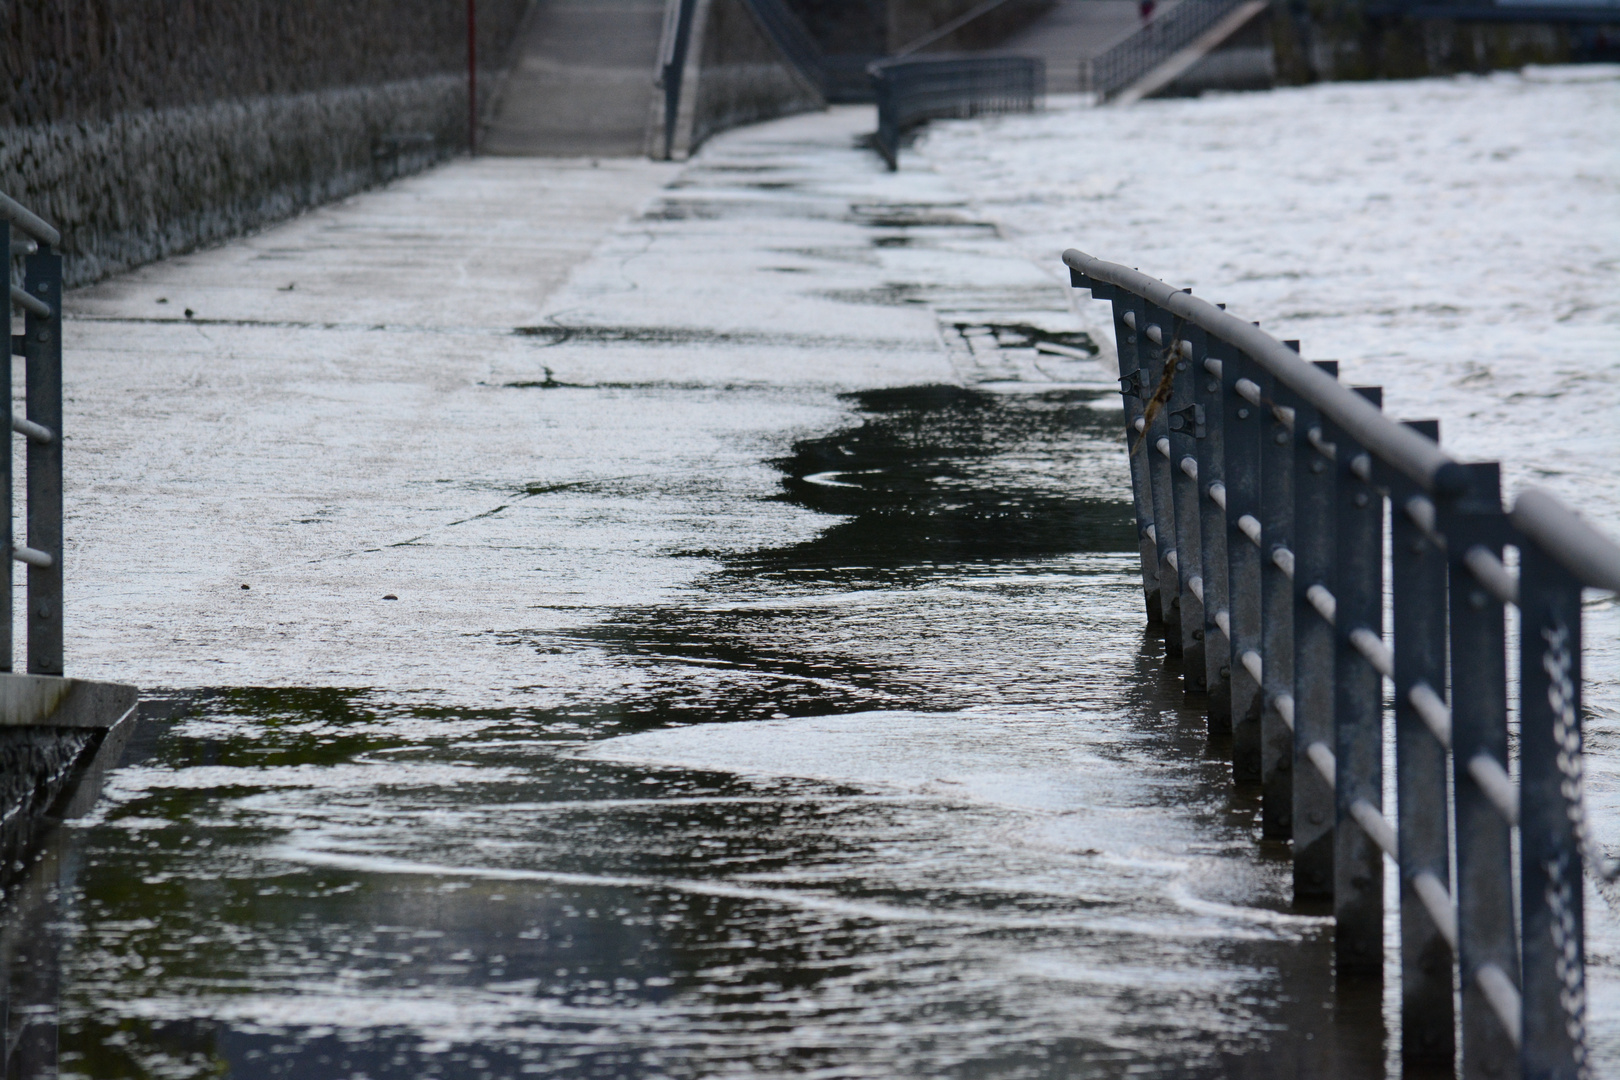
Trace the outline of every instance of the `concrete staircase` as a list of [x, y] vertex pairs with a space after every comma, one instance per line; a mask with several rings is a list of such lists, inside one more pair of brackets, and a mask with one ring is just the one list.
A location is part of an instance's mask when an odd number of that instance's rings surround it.
[[665, 6], [662, 0], [542, 0], [526, 27], [519, 56], [498, 92], [492, 115], [481, 135], [480, 151], [494, 156], [625, 157], [642, 154], [654, 86]]
[[[1137, 0], [1060, 0], [1050, 13], [998, 45], [996, 51], [1043, 58], [1047, 73], [1047, 93], [1075, 93], [1081, 91], [1081, 72], [1084, 62], [1138, 31], [1142, 24]], [[1159, 12], [1164, 13], [1174, 7], [1177, 0], [1159, 4]]]

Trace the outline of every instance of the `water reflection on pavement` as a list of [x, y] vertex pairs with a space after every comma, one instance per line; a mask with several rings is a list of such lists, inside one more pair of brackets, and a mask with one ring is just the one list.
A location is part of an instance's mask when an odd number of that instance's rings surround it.
[[[783, 500], [839, 517], [812, 540], [726, 558], [675, 602], [622, 610], [584, 629], [515, 636], [513, 649], [590, 650], [603, 677], [532, 709], [427, 708], [368, 688], [191, 690], [155, 704], [96, 818], [66, 836], [41, 865], [30, 916], [11, 921], [11, 1022], [56, 1032], [64, 1077], [1026, 1077], [1371, 1075], [1384, 1067], [1378, 1000], [1331, 992], [1329, 927], [1290, 910], [1286, 860], [1258, 846], [1253, 800], [1231, 788], [1227, 769], [1142, 626], [1128, 509], [1108, 488], [1117, 416], [1096, 393], [1058, 390], [1014, 395], [925, 386], [854, 396], [849, 427], [801, 440], [781, 462]], [[32, 926], [56, 926], [58, 967], [43, 971]]]

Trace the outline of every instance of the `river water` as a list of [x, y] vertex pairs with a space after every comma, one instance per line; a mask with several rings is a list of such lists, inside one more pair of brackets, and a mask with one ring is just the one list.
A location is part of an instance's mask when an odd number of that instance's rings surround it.
[[[1142, 623], [1116, 400], [1098, 363], [1035, 359], [1024, 346], [1043, 335], [1109, 360], [1104, 307], [1065, 293], [1055, 250], [1080, 245], [1222, 297], [1389, 385], [1392, 410], [1437, 414], [1465, 452], [1502, 456], [1617, 525], [1620, 501], [1601, 463], [1560, 453], [1520, 391], [1554, 385], [1567, 443], [1613, 457], [1615, 291], [1581, 283], [1615, 269], [1613, 141], [1573, 150], [1561, 128], [1612, 123], [1615, 82], [1506, 77], [1153, 103], [1119, 114], [1056, 105], [1047, 116], [937, 126], [892, 179], [851, 143], [870, 118], [848, 109], [728, 135], [628, 217], [539, 314], [509, 314], [502, 336], [435, 328], [436, 358], [415, 337], [278, 318], [277, 344], [308, 334], [315, 346], [258, 345], [269, 318], [158, 328], [208, 356], [183, 375], [216, 427], [187, 477], [256, 469], [240, 494], [195, 506], [212, 519], [174, 540], [181, 572], [147, 565], [133, 587], [115, 569], [153, 540], [142, 521], [83, 513], [81, 609], [116, 611], [120, 588], [175, 600], [144, 626], [78, 630], [79, 671], [144, 683], [145, 718], [98, 811], [59, 836], [10, 917], [10, 1024], [71, 1077], [1256, 1077], [1381, 1075], [1390, 1059], [1387, 1001], [1333, 991], [1330, 923], [1290, 907], [1287, 851], [1257, 843], [1257, 817]], [[1253, 265], [1320, 266], [1323, 238], [1289, 231], [1322, 209], [1286, 192], [1257, 196], [1196, 235], [1192, 215], [1256, 180], [1155, 184], [1166, 163], [1117, 164], [1147, 117], [1191, 129], [1210, 119], [1319, 172], [1290, 181], [1323, 201], [1370, 183], [1263, 131], [1382, 132], [1395, 148], [1387, 182], [1450, 189], [1400, 152], [1444, 117], [1514, 117], [1503, 101], [1534, 94], [1586, 230], [1542, 209], [1516, 241], [1553, 269], [1592, 247], [1587, 273], [1557, 274], [1557, 309], [1532, 330], [1423, 270], [1446, 261], [1405, 222], [1362, 209], [1348, 229], [1411, 270], [1412, 305], [1364, 299], [1379, 275], [1310, 285], [1356, 309], [1310, 316], [1298, 278], [1253, 279]], [[225, 272], [206, 260], [82, 299], [83, 403], [144, 375], [93, 338], [144, 334], [128, 307]], [[1595, 809], [1614, 810], [1617, 665], [1612, 603], [1592, 604]], [[1620, 1062], [1615, 918], [1592, 893], [1593, 1025], [1599, 1066]], [[85, 418], [85, 500], [102, 507], [121, 469], [162, 473], [136, 441], [98, 433]], [[495, 174], [445, 172], [316, 219], [337, 233]], [[1220, 262], [1218, 240], [1281, 231], [1295, 247], [1268, 255], [1259, 239]], [[1552, 340], [1561, 383], [1524, 374], [1522, 357]], [[258, 248], [277, 274], [300, 256], [273, 232]], [[1212, 142], [1177, 159], [1192, 174], [1232, 155]], [[387, 462], [368, 458], [372, 430], [402, 441]], [[278, 457], [284, 441], [321, 445], [325, 458]], [[1245, 215], [1292, 204], [1299, 217], [1248, 225]], [[201, 484], [175, 483], [167, 510], [190, 506]], [[356, 382], [348, 355], [388, 372]]]

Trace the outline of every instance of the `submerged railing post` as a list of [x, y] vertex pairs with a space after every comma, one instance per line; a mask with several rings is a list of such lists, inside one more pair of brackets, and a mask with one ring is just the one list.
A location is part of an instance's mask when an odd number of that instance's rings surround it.
[[1211, 339], [1201, 328], [1193, 328], [1182, 333], [1191, 345], [1191, 378], [1195, 408], [1202, 426], [1202, 436], [1196, 440], [1198, 506], [1204, 621], [1205, 676], [1209, 733], [1214, 738], [1231, 736], [1231, 649], [1226, 627], [1229, 623], [1228, 555], [1226, 545], [1224, 462], [1224, 431], [1220, 371], [1223, 366], [1222, 358], [1210, 352]]
[[[1449, 717], [1442, 712], [1446, 681], [1447, 581], [1445, 552], [1437, 536], [1434, 503], [1411, 483], [1397, 476], [1389, 478], [1391, 517], [1391, 589], [1393, 607], [1396, 750], [1396, 793], [1400, 879], [1402, 1060], [1408, 1067], [1450, 1068], [1454, 1059], [1453, 963], [1456, 922], [1450, 886], [1450, 856], [1447, 789], [1447, 753], [1450, 743]], [[1438, 443], [1439, 431], [1436, 421], [1414, 421], [1407, 424]], [[1427, 720], [1417, 703], [1429, 710]]]
[[27, 439], [27, 546], [48, 559], [31, 561], [28, 568], [27, 672], [60, 676], [64, 671], [62, 546], [63, 538], [62, 463], [61, 327], [62, 257], [42, 241], [37, 252], [25, 259], [24, 291], [50, 308], [48, 316], [29, 310], [25, 319], [26, 419], [53, 434], [48, 440]]
[[1181, 599], [1179, 612], [1182, 638], [1183, 693], [1201, 701], [1207, 689], [1200, 524], [1196, 446], [1202, 428], [1192, 396], [1191, 344], [1181, 336], [1182, 322], [1175, 319], [1162, 334], [1162, 362], [1168, 374], [1170, 393], [1164, 408], [1168, 433], [1168, 472], [1174, 503], [1176, 530], [1176, 572]]
[[1144, 445], [1138, 449], [1145, 459], [1153, 498], [1157, 555], [1156, 573], [1160, 584], [1161, 617], [1165, 627], [1166, 654], [1178, 657], [1182, 655], [1184, 641], [1179, 574], [1176, 567], [1176, 508], [1173, 497], [1168, 436], [1167, 397], [1164, 392], [1165, 350], [1155, 338], [1164, 338], [1169, 322], [1160, 308], [1146, 302], [1141, 309], [1137, 349], [1149, 394]]
[[[1382, 638], [1383, 496], [1371, 482], [1371, 457], [1341, 429], [1331, 431], [1338, 481], [1334, 528], [1337, 546], [1334, 685], [1336, 826], [1334, 844], [1334, 910], [1336, 925], [1336, 968], [1339, 978], [1379, 978], [1383, 962], [1383, 849], [1367, 828], [1365, 806], [1382, 812], [1383, 691], [1381, 674], [1354, 641], [1358, 631]], [[1356, 391], [1376, 405], [1382, 402], [1379, 388], [1357, 387]]]
[[[0, 574], [0, 671], [9, 672], [13, 670], [14, 642], [14, 560], [9, 556], [14, 547], [13, 522], [14, 493], [13, 488], [13, 440], [8, 432], [0, 451], [0, 553], [4, 566]], [[0, 265], [5, 265], [9, 287], [12, 264], [11, 247], [12, 224], [0, 218]], [[8, 359], [5, 384], [9, 392], [14, 358], [18, 351], [19, 342], [10, 336], [11, 317], [8, 305]]]
[[1140, 325], [1141, 301], [1127, 293], [1115, 293], [1112, 305], [1120, 384], [1126, 431], [1127, 450], [1147, 618], [1150, 623], [1160, 623], [1162, 616], [1154, 510], [1146, 449], [1142, 444], [1145, 437], [1144, 409], [1152, 391], [1143, 368], [1136, 326]]
[[1260, 402], [1263, 389], [1253, 380], [1259, 370], [1240, 352], [1223, 364], [1222, 379], [1226, 500], [1226, 544], [1228, 552], [1229, 622], [1231, 645], [1231, 696], [1233, 777], [1237, 782], [1258, 782], [1261, 778], [1261, 641], [1260, 538], [1260, 440], [1263, 423]]
[[1292, 803], [1294, 897], [1298, 903], [1323, 902], [1333, 896], [1335, 802], [1332, 749], [1335, 744], [1333, 676], [1335, 647], [1333, 613], [1326, 601], [1337, 590], [1334, 531], [1338, 484], [1334, 448], [1324, 435], [1324, 422], [1315, 408], [1303, 402], [1296, 405], [1294, 438], [1300, 449], [1295, 458], [1293, 615], [1294, 655], [1294, 781]]
[[1451, 684], [1456, 881], [1463, 1076], [1471, 1080], [1517, 1076], [1518, 1035], [1503, 1015], [1502, 986], [1516, 993], [1519, 981], [1511, 869], [1512, 827], [1480, 781], [1489, 767], [1505, 777], [1508, 751], [1504, 604], [1469, 568], [1468, 554], [1479, 548], [1500, 560], [1506, 526], [1500, 502], [1499, 469], [1495, 462], [1469, 465], [1470, 488], [1464, 497], [1441, 509], [1441, 525], [1448, 544]]
[[1273, 384], [1261, 420], [1261, 513], [1262, 699], [1261, 736], [1262, 835], [1269, 840], [1288, 840], [1292, 836], [1294, 635], [1293, 630], [1293, 597], [1294, 443], [1292, 430], [1295, 413], [1293, 395]]
[[1535, 1080], [1583, 1080], [1587, 1075], [1585, 1056], [1585, 1016], [1583, 878], [1582, 838], [1575, 830], [1585, 828], [1581, 763], [1581, 583], [1531, 541], [1520, 545], [1519, 607], [1521, 611], [1520, 870], [1522, 914], [1523, 1074]]

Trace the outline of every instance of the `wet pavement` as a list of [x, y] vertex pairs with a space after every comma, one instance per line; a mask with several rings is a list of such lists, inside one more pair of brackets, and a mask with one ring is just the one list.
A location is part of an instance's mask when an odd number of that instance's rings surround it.
[[461, 162], [213, 252], [165, 263], [76, 296], [69, 345], [70, 664], [74, 674], [130, 680], [153, 690], [142, 725], [96, 814], [58, 837], [7, 921], [12, 1045], [72, 1077], [1039, 1077], [1380, 1075], [1388, 1061], [1381, 999], [1333, 992], [1327, 921], [1290, 908], [1286, 852], [1259, 844], [1254, 798], [1237, 790], [1141, 618], [1117, 406], [1103, 333], [1051, 266], [1030, 261], [939, 174], [891, 174], [852, 145], [870, 116], [840, 109], [730, 134], [682, 170], [636, 162]]

